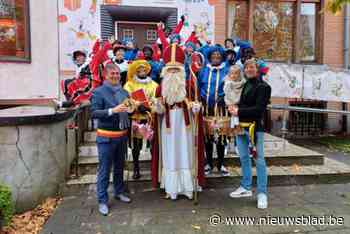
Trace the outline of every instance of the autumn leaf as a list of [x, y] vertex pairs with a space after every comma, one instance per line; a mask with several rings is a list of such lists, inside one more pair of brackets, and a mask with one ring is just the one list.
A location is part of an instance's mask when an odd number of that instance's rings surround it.
[[10, 225], [3, 230], [3, 234], [16, 234], [20, 233], [33, 234], [38, 234], [41, 230], [43, 226], [56, 208], [58, 204], [63, 200], [59, 198], [47, 198], [45, 202], [38, 206], [33, 210], [25, 212], [26, 213], [15, 215], [12, 219]]

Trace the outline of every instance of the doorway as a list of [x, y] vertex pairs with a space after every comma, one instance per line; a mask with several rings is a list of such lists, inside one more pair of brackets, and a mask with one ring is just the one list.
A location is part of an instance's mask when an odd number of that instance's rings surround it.
[[115, 24], [116, 39], [124, 41], [129, 40], [133, 40], [139, 48], [143, 48], [146, 45], [150, 45], [157, 41], [157, 37], [158, 39], [157, 33], [157, 29], [156, 22], [152, 23], [153, 22], [134, 22], [120, 21], [116, 21]]
[[135, 39], [139, 47], [148, 44], [152, 44], [157, 39], [156, 24], [161, 21], [165, 23], [166, 27], [173, 28], [177, 25], [178, 15], [177, 8], [157, 7], [131, 6], [111, 5], [101, 5], [101, 35], [103, 40], [107, 40], [110, 36], [115, 35], [120, 40], [131, 38]]

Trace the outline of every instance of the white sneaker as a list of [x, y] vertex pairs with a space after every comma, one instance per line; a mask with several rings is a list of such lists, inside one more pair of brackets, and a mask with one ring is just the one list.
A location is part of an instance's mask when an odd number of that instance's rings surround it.
[[212, 172], [212, 168], [207, 164], [204, 169], [205, 171], [205, 175], [210, 175]]
[[109, 209], [107, 204], [101, 203], [99, 205], [98, 211], [99, 209], [99, 211], [103, 216], [107, 216], [109, 212]]
[[238, 148], [239, 147], [235, 146], [235, 153], [238, 157], [239, 155], [239, 153]]
[[229, 196], [232, 198], [250, 197], [252, 196], [252, 191], [246, 189], [241, 186], [239, 188], [232, 192], [231, 192]]
[[267, 195], [263, 193], [259, 193], [257, 196], [257, 208], [262, 209], [266, 209], [268, 206]]
[[235, 153], [234, 144], [233, 142], [229, 142], [227, 146], [227, 152], [228, 154], [232, 154]]
[[221, 175], [224, 177], [230, 176], [230, 174], [228, 170], [223, 166], [221, 166], [220, 171]]

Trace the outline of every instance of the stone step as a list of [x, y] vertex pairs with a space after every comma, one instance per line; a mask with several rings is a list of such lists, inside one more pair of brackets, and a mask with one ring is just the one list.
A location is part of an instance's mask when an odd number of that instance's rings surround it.
[[[85, 132], [85, 143], [80, 146], [79, 149], [79, 156], [82, 157], [87, 157], [96, 156], [98, 155], [97, 148], [95, 141], [96, 136], [96, 132]], [[285, 151], [285, 149], [289, 146], [289, 142], [288, 141], [278, 137], [273, 136], [269, 134], [265, 134], [265, 141], [264, 145], [265, 151], [269, 152], [273, 152], [275, 153]]]
[[[291, 156], [285, 155], [265, 155], [266, 162], [268, 166], [283, 166], [300, 165], [298, 166], [305, 165], [322, 165], [324, 162], [324, 156], [320, 154], [314, 153], [315, 154], [303, 155], [295, 155]], [[98, 157], [81, 157], [78, 162], [79, 166], [79, 175], [90, 174], [95, 174], [97, 170], [98, 164]], [[239, 157], [235, 154], [227, 154], [224, 159], [224, 164], [227, 166], [240, 166], [240, 162]], [[141, 154], [140, 159], [140, 169], [149, 169], [151, 166], [151, 158], [150, 154]], [[214, 165], [215, 165], [218, 157], [214, 154]], [[128, 161], [132, 162], [132, 157], [130, 152]], [[252, 165], [255, 165], [254, 160]]]
[[[281, 166], [288, 166], [296, 164], [299, 165], [322, 165], [324, 161], [324, 156], [321, 154], [299, 146], [293, 144], [287, 143], [285, 150], [277, 151], [265, 150], [265, 156], [267, 165], [272, 166], [272, 165]], [[95, 174], [98, 163], [97, 152], [97, 147], [94, 143], [90, 143], [82, 146], [78, 163], [79, 165], [79, 174]], [[148, 148], [148, 150], [143, 149], [141, 152], [140, 159], [141, 168], [150, 168], [151, 155]], [[228, 166], [239, 166], [240, 164], [239, 158], [236, 154], [232, 153], [228, 153], [225, 157], [224, 164]], [[128, 156], [128, 160], [132, 161], [131, 151], [129, 148]], [[217, 156], [214, 152], [214, 161]]]
[[[80, 146], [79, 147], [79, 157], [90, 157], [97, 156], [98, 154], [97, 147], [96, 143], [85, 143]], [[284, 146], [283, 143], [273, 142], [265, 142], [264, 147], [265, 147], [265, 151], [272, 153], [277, 153], [282, 152], [286, 149], [283, 148], [287, 148], [290, 143], [286, 142]]]
[[[265, 133], [265, 145], [264, 143], [265, 150], [276, 151], [281, 151], [288, 143], [288, 141], [284, 139]], [[81, 156], [92, 156], [91, 154], [97, 155], [97, 149], [95, 148], [85, 149], [84, 146], [91, 146], [91, 147], [95, 145], [96, 137], [96, 131], [88, 131], [84, 133], [84, 140], [86, 144], [82, 146], [81, 151]]]
[[[348, 165], [333, 159], [325, 158], [324, 165], [318, 165], [300, 166], [296, 165], [288, 166], [272, 166], [268, 167], [269, 182], [269, 186], [280, 185], [312, 184], [335, 183], [350, 183], [350, 165]], [[207, 183], [209, 187], [232, 186], [238, 184], [241, 177], [241, 171], [239, 167], [228, 167], [231, 175], [227, 177], [223, 177], [217, 172], [213, 172], [211, 175], [207, 176]], [[96, 182], [96, 174], [87, 174], [77, 178], [68, 180], [64, 186], [61, 186], [61, 192], [66, 193], [72, 190], [79, 188], [82, 186], [95, 186]], [[128, 183], [136, 187], [147, 184], [150, 188], [151, 175], [149, 170], [145, 171], [142, 171], [142, 175], [141, 179], [137, 180], [132, 179], [132, 172], [129, 172], [129, 178]], [[254, 182], [256, 179], [256, 170], [254, 166], [253, 172]], [[124, 171], [124, 178], [126, 181], [128, 171]]]

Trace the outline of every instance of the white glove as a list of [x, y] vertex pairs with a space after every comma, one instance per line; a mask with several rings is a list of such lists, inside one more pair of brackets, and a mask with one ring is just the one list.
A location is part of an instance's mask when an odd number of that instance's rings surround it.
[[232, 116], [231, 118], [231, 122], [230, 127], [232, 128], [236, 128], [234, 127], [239, 126], [239, 118], [236, 116]]
[[195, 103], [192, 103], [192, 112], [195, 113], [195, 114], [200, 112], [201, 108], [201, 104], [197, 102], [193, 102]]
[[154, 111], [158, 114], [163, 114], [165, 112], [165, 108], [162, 103], [159, 99], [156, 99], [153, 101], [154, 105]]

